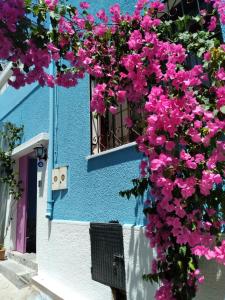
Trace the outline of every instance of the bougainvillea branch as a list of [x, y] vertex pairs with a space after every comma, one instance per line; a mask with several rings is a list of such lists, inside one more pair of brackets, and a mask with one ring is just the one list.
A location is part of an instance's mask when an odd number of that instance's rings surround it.
[[[129, 118], [125, 120], [127, 126], [139, 134], [136, 145], [146, 158], [140, 163], [140, 178], [134, 182], [137, 188], [121, 194], [126, 195], [143, 193], [143, 189], [150, 189], [150, 198], [145, 202], [148, 222], [145, 233], [150, 240], [150, 246], [156, 249], [156, 256], [152, 264], [152, 273], [145, 275], [145, 279], [162, 283], [154, 296], [158, 300], [193, 299], [196, 294], [198, 283], [204, 282], [198, 266], [198, 257], [204, 256], [207, 260], [213, 259], [225, 265], [225, 244], [221, 236], [225, 219], [225, 190], [223, 186], [225, 175], [225, 143], [224, 139], [225, 125], [225, 45], [221, 43], [218, 32], [219, 20], [225, 23], [225, 1], [207, 0], [198, 16], [174, 17], [175, 8], [157, 1], [138, 0], [133, 14], [123, 14], [118, 4], [113, 5], [108, 13], [102, 9], [94, 16], [88, 13], [89, 3], [81, 2], [79, 8], [64, 4], [59, 1], [47, 0], [34, 4], [30, 1], [12, 0], [8, 1], [0, 0], [0, 36], [3, 43], [0, 49], [0, 58], [12, 62], [13, 76], [8, 83], [16, 88], [38, 81], [40, 85], [46, 85], [52, 87], [56, 84], [66, 87], [74, 86], [88, 72], [95, 80], [96, 84], [91, 102], [91, 110], [104, 116], [106, 112], [116, 113], [120, 105], [127, 101], [135, 110], [135, 118]], [[56, 66], [56, 74], [48, 74], [48, 68], [52, 60]], [[192, 66], [187, 62], [194, 59], [197, 63]]]

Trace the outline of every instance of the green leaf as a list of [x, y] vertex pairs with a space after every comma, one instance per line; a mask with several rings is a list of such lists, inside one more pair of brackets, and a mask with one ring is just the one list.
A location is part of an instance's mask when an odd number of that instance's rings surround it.
[[221, 107], [220, 110], [224, 115], [225, 113], [225, 105]]
[[188, 264], [189, 268], [191, 271], [195, 271], [196, 269], [193, 262], [193, 258], [191, 258]]
[[183, 255], [181, 256], [186, 256], [187, 251], [187, 247], [185, 246], [181, 246], [179, 250], [179, 254]]

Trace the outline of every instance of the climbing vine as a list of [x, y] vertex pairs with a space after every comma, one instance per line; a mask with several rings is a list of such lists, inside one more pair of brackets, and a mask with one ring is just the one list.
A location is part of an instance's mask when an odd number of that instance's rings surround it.
[[17, 146], [21, 139], [21, 136], [23, 132], [23, 127], [15, 127], [12, 123], [4, 123], [0, 131], [0, 138], [1, 142], [0, 149], [0, 181], [7, 184], [9, 189], [9, 193], [15, 200], [19, 200], [21, 196], [22, 192], [21, 182], [18, 179], [18, 175], [15, 170], [14, 165], [15, 167], [15, 161], [11, 156], [13, 149]]
[[[176, 16], [176, 0], [171, 7], [169, 0], [167, 5], [158, 1], [138, 0], [133, 14], [123, 14], [118, 4], [111, 6], [109, 13], [102, 9], [95, 15], [89, 13], [89, 3], [81, 2], [78, 9], [64, 1], [52, 0], [41, 0], [37, 3], [30, 0], [0, 0], [0, 37], [3, 42], [0, 51], [0, 58], [12, 62], [13, 77], [9, 80], [9, 84], [16, 88], [38, 81], [40, 85], [53, 87], [57, 85], [66, 87], [75, 86], [86, 72], [93, 77], [96, 83], [91, 102], [91, 110], [104, 117], [107, 113], [116, 114], [123, 103], [131, 103], [135, 110], [135, 118], [129, 117], [125, 119], [125, 125], [139, 134], [136, 140], [138, 150], [145, 156], [140, 165], [140, 177], [133, 181], [133, 189], [121, 192], [121, 196], [144, 195], [145, 190], [149, 190], [145, 205], [145, 211], [147, 218], [146, 235], [150, 241], [150, 246], [156, 249], [156, 256], [152, 264], [152, 272], [143, 277], [152, 282], [160, 282], [160, 286], [155, 295], [156, 300], [191, 300], [196, 296], [198, 284], [204, 281], [198, 266], [198, 257], [204, 257], [225, 264], [225, 243], [222, 239], [225, 217], [225, 191], [223, 186], [225, 178], [225, 143], [224, 139], [225, 125], [225, 48], [218, 30], [221, 22], [225, 23], [225, 1], [207, 0], [202, 3], [202, 8], [196, 16]], [[56, 65], [55, 74], [47, 72], [52, 61]], [[46, 25], [50, 23], [51, 29]]]

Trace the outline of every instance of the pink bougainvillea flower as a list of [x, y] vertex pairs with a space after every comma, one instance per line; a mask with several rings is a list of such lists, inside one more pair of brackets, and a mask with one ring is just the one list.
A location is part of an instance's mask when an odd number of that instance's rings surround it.
[[87, 9], [91, 6], [90, 5], [89, 3], [84, 1], [85, 2], [80, 2], [80, 7], [83, 9]]
[[118, 111], [118, 108], [114, 106], [110, 106], [109, 109], [110, 112], [115, 115]]
[[58, 0], [45, 0], [46, 5], [47, 5], [50, 10], [54, 10], [58, 3]]
[[212, 16], [210, 20], [210, 25], [209, 23], [208, 30], [210, 31], [214, 31], [216, 29], [217, 23], [217, 18], [214, 16]]

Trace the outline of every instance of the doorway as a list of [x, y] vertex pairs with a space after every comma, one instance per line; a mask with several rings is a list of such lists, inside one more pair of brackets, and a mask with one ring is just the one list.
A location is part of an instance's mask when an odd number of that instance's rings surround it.
[[36, 235], [37, 203], [37, 160], [32, 158], [29, 159], [28, 168], [28, 194], [27, 201], [28, 199], [27, 210], [27, 217], [26, 242], [26, 252], [29, 253], [36, 253]]
[[17, 223], [16, 246], [16, 251], [23, 253], [36, 253], [36, 232], [37, 210], [37, 160], [28, 155], [23, 157], [19, 161], [19, 171], [20, 179], [22, 182], [23, 194], [17, 205]]

